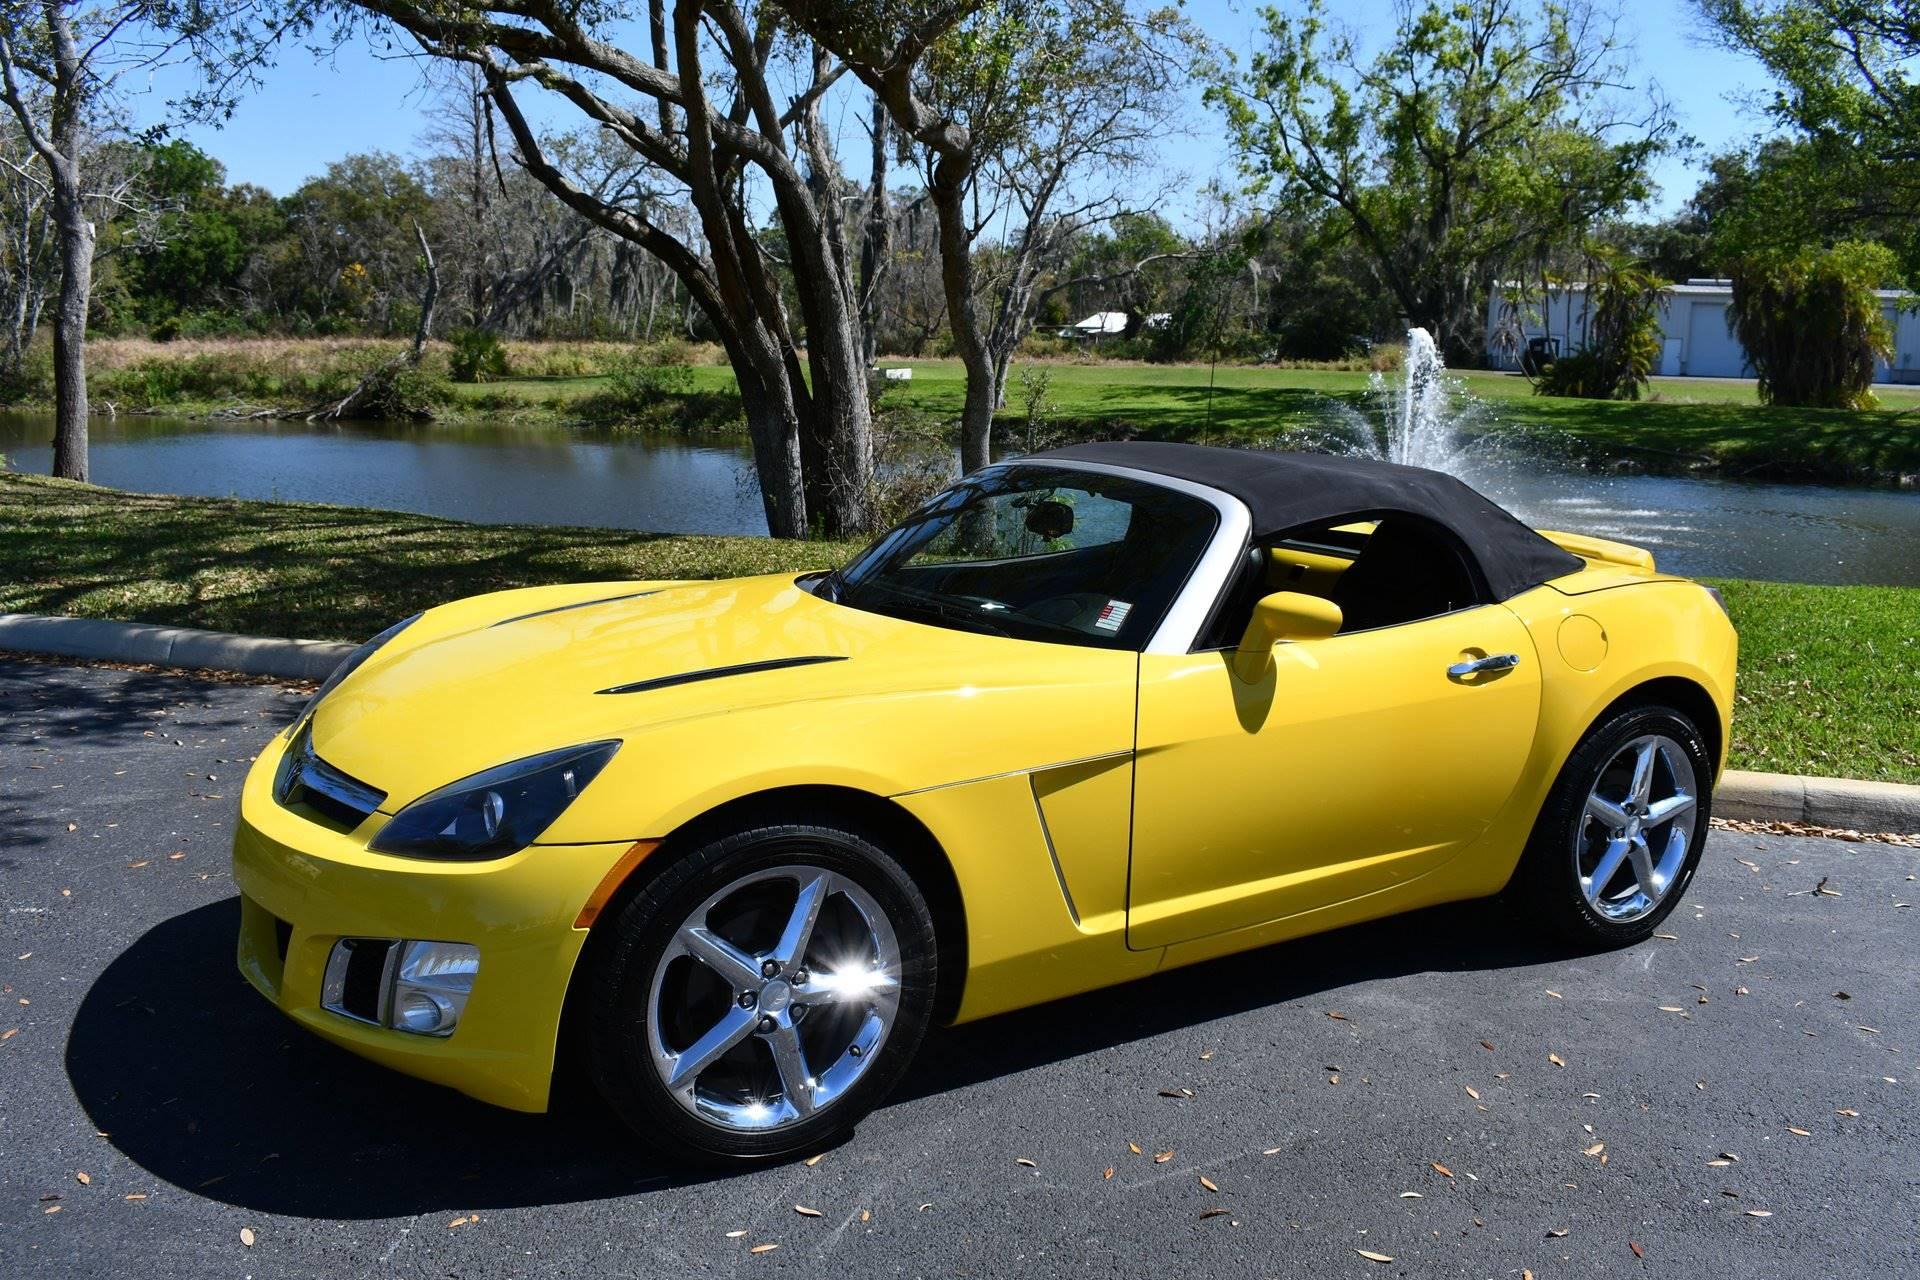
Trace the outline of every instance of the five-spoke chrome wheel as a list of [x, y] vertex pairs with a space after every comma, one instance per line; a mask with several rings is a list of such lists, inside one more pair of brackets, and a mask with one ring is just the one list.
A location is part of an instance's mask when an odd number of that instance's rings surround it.
[[693, 1116], [728, 1131], [765, 1131], [799, 1123], [829, 1107], [856, 1083], [874, 1062], [899, 1012], [902, 959], [893, 925], [875, 897], [846, 875], [811, 865], [779, 865], [739, 877], [712, 894], [681, 923], [654, 970], [647, 1005], [647, 1040], [654, 1066], [668, 1093]]
[[1661, 734], [1647, 734], [1627, 741], [1601, 770], [1589, 794], [1574, 837], [1574, 868], [1583, 896], [1594, 911], [1611, 922], [1626, 923], [1644, 918], [1660, 905], [1680, 875], [1696, 835], [1699, 810], [1695, 770], [1687, 749], [1672, 738]]

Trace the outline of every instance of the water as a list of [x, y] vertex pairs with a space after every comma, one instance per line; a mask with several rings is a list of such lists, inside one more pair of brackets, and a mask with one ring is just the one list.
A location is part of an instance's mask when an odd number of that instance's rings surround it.
[[[640, 435], [504, 425], [339, 425], [124, 418], [93, 423], [92, 466], [97, 483], [137, 491], [324, 502], [421, 512], [481, 522], [572, 524], [669, 532], [764, 533], [764, 520], [744, 439]], [[1459, 444], [1458, 424], [1478, 410], [1449, 389], [1436, 361], [1381, 387], [1376, 414], [1341, 418], [1333, 426], [1348, 448], [1438, 466], [1464, 478], [1532, 524], [1613, 538], [1652, 549], [1661, 567], [1685, 574], [1920, 586], [1920, 494], [1825, 486], [1758, 484], [1699, 478], [1593, 475], [1502, 446], [1494, 436]], [[50, 416], [0, 414], [0, 449], [13, 469], [45, 474], [50, 466]]]
[[[409, 511], [487, 523], [561, 524], [692, 533], [766, 533], [764, 516], [745, 437], [683, 437], [510, 425], [316, 424], [132, 417], [91, 423], [90, 478], [103, 486], [149, 492], [326, 503]], [[13, 470], [47, 474], [51, 466], [51, 415], [0, 414], [0, 450]]]

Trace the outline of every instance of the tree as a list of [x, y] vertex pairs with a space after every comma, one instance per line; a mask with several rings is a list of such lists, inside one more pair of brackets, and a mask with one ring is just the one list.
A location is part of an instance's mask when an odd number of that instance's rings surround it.
[[1697, 0], [1700, 10], [1726, 45], [1757, 58], [1779, 82], [1770, 110], [1778, 121], [1812, 138], [1835, 142], [1887, 170], [1900, 170], [1911, 211], [1920, 170], [1920, 8], [1910, 0]]
[[99, 203], [113, 203], [125, 190], [90, 181], [90, 165], [107, 133], [116, 86], [125, 78], [170, 62], [187, 61], [200, 68], [202, 83], [185, 108], [190, 114], [211, 111], [230, 99], [226, 71], [240, 28], [229, 0], [190, 0], [161, 6], [145, 0], [119, 0], [83, 5], [72, 0], [0, 0], [0, 97], [42, 166], [60, 265], [60, 286], [54, 313], [54, 362], [56, 405], [53, 475], [84, 481], [88, 476], [85, 346], [97, 234], [94, 212]]
[[1831, 247], [1759, 254], [1737, 262], [1732, 269], [1733, 297], [1728, 319], [1756, 372], [1761, 400], [1769, 404], [1842, 408], [1871, 408], [1876, 401], [1870, 389], [1876, 364], [1892, 355], [1892, 339], [1877, 292], [1898, 270], [1893, 254], [1883, 245], [1867, 242], [1845, 242]]
[[1755, 58], [1775, 77], [1776, 90], [1767, 110], [1791, 137], [1768, 145], [1756, 159], [1742, 240], [1786, 246], [1871, 238], [1888, 244], [1901, 256], [1907, 273], [1920, 272], [1920, 9], [1910, 0], [1696, 0], [1721, 43]]
[[[725, 348], [740, 388], [770, 532], [783, 537], [804, 537], [811, 525], [832, 536], [864, 528], [872, 473], [872, 431], [856, 303], [837, 205], [822, 201], [820, 177], [834, 163], [814, 106], [842, 74], [832, 59], [805, 57], [807, 69], [785, 109], [775, 103], [776, 54], [805, 55], [774, 8], [744, 9], [733, 0], [650, 0], [646, 11], [649, 48], [641, 55], [622, 47], [616, 13], [544, 0], [422, 2], [359, 0], [351, 6], [408, 35], [427, 54], [476, 67], [521, 166], [577, 213], [671, 266]], [[568, 105], [685, 191], [695, 214], [694, 234], [677, 233], [655, 217], [650, 204], [597, 194], [559, 163], [531, 126], [521, 96], [534, 93]], [[787, 246], [798, 297], [798, 324], [779, 294], [779, 282], [749, 215], [749, 187], [763, 180]], [[635, 94], [645, 106], [629, 107], [612, 93]], [[798, 152], [787, 137], [796, 127], [802, 136]]]
[[[959, 445], [963, 472], [988, 464], [992, 418], [1004, 398], [1007, 360], [1031, 326], [1040, 276], [1057, 262], [1077, 232], [1132, 207], [1118, 187], [1091, 193], [1078, 185], [1105, 166], [1112, 172], [1136, 169], [1158, 121], [1163, 132], [1174, 78], [1168, 43], [1186, 28], [1171, 11], [1138, 15], [1122, 0], [866, 0], [782, 0], [809, 37], [833, 52], [883, 102], [895, 125], [925, 151], [926, 190], [935, 212], [950, 339], [967, 375]], [[973, 248], [997, 219], [1003, 197], [1019, 221], [998, 258], [1005, 266], [997, 287], [978, 272]]]
[[1629, 255], [1609, 246], [1597, 244], [1588, 247], [1582, 272], [1587, 289], [1582, 346], [1553, 360], [1533, 382], [1539, 394], [1597, 399], [1638, 400], [1645, 389], [1662, 350], [1660, 316], [1669, 282]]
[[1456, 363], [1479, 358], [1486, 293], [1492, 283], [1556, 251], [1583, 243], [1598, 222], [1648, 197], [1648, 162], [1670, 144], [1674, 125], [1659, 102], [1622, 113], [1624, 51], [1613, 29], [1582, 0], [1525, 5], [1513, 0], [1401, 0], [1386, 47], [1366, 58], [1355, 33], [1330, 29], [1323, 0], [1306, 0], [1295, 15], [1264, 9], [1266, 45], [1244, 71], [1217, 67], [1207, 97], [1224, 110], [1230, 137], [1254, 193], [1271, 192], [1290, 210], [1336, 209], [1411, 323], [1429, 329]]

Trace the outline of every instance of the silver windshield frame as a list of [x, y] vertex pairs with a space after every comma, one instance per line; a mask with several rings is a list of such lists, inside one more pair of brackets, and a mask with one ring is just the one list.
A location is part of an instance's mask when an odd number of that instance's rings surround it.
[[1237, 570], [1251, 538], [1251, 515], [1243, 501], [1219, 489], [1160, 473], [1103, 463], [1031, 457], [1008, 460], [999, 465], [1011, 467], [1029, 466], [1111, 475], [1178, 492], [1207, 502], [1219, 516], [1213, 538], [1142, 652], [1157, 654], [1182, 654], [1191, 653], [1221, 594]]

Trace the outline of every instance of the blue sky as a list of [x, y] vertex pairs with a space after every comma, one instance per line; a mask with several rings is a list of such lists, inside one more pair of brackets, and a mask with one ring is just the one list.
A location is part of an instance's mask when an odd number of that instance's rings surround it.
[[[192, 127], [184, 134], [225, 163], [230, 181], [253, 183], [283, 195], [342, 155], [379, 148], [408, 156], [417, 150], [429, 101], [418, 64], [402, 56], [378, 56], [364, 44], [354, 44], [320, 60], [299, 49], [287, 52], [261, 89], [243, 101], [225, 128]], [[1634, 45], [1637, 87], [1659, 86], [1684, 128], [1701, 143], [1695, 154], [1667, 158], [1655, 173], [1662, 190], [1656, 208], [1670, 211], [1694, 191], [1705, 156], [1763, 132], [1766, 123], [1738, 100], [1766, 89], [1765, 76], [1751, 60], [1702, 43], [1698, 16], [1684, 0], [1625, 0], [1620, 6], [1622, 34]], [[1192, 191], [1216, 175], [1231, 178], [1231, 166], [1217, 131], [1210, 129], [1196, 92], [1191, 112], [1197, 127], [1189, 136], [1169, 140], [1166, 163], [1192, 180], [1184, 188]], [[1186, 11], [1216, 41], [1243, 54], [1253, 46], [1258, 5], [1237, 0], [1189, 0]], [[1391, 0], [1347, 0], [1332, 7], [1364, 32], [1384, 26], [1391, 13]], [[157, 117], [167, 90], [163, 85], [133, 106], [137, 117]], [[563, 127], [571, 122], [558, 112], [549, 121]]]

